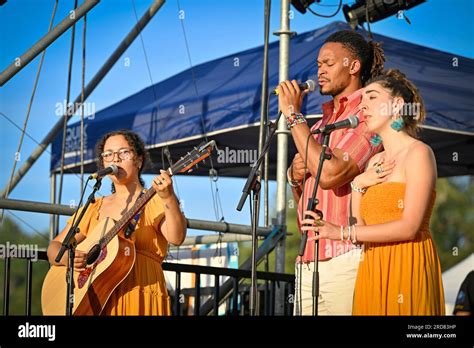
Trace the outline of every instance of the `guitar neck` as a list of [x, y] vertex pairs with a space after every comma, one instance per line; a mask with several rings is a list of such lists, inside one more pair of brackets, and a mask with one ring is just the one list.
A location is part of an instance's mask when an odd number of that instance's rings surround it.
[[147, 192], [142, 195], [137, 200], [131, 209], [126, 212], [121, 218], [107, 234], [102, 238], [101, 242], [102, 246], [108, 244], [133, 218], [148, 202], [156, 194], [156, 190], [152, 187], [146, 191]]
[[[170, 176], [179, 173], [183, 173], [190, 170], [198, 163], [209, 156], [212, 150], [216, 146], [214, 139], [206, 144], [202, 144], [172, 165], [167, 171]], [[126, 212], [108, 233], [101, 239], [100, 243], [102, 247], [109, 243], [133, 218], [147, 203], [156, 193], [156, 191], [152, 186], [146, 193], [140, 196], [130, 210]]]

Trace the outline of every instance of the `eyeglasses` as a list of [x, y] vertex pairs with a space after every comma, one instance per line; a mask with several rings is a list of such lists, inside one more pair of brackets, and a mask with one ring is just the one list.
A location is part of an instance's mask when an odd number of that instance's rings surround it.
[[116, 151], [106, 151], [102, 153], [101, 152], [101, 156], [104, 161], [105, 162], [109, 162], [113, 161], [114, 157], [116, 152], [121, 160], [128, 160], [133, 158], [133, 153], [132, 155], [133, 150], [129, 148], [123, 148]]

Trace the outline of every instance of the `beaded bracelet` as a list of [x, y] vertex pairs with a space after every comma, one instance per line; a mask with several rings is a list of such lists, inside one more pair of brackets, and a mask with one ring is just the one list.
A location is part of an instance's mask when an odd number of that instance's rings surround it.
[[290, 116], [287, 117], [287, 122], [288, 128], [291, 128], [297, 125], [302, 123], [306, 123], [306, 119], [304, 118], [303, 114], [299, 113], [291, 113]]

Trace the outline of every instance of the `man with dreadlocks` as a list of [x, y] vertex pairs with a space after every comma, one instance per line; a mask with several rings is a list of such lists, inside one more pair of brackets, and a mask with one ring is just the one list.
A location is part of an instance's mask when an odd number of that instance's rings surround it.
[[[367, 42], [360, 34], [349, 30], [341, 30], [329, 36], [321, 48], [317, 59], [318, 69], [318, 82], [321, 95], [332, 95], [332, 100], [322, 105], [323, 118], [310, 129], [300, 111], [306, 91], [301, 91], [296, 81], [284, 81], [279, 86], [279, 107], [286, 119], [298, 151], [288, 171], [288, 180], [298, 204], [298, 223], [300, 230], [303, 214], [312, 195], [322, 147], [323, 135], [315, 135], [309, 139], [308, 149], [306, 149], [307, 140], [312, 130], [346, 119], [352, 115], [360, 116], [361, 89], [369, 79], [380, 74], [383, 70], [384, 54], [379, 44], [371, 41]], [[317, 197], [318, 201], [317, 209], [323, 213], [324, 220], [346, 226], [349, 220], [351, 187], [350, 183], [354, 177], [363, 172], [369, 159], [381, 149], [381, 145], [371, 146], [370, 139], [372, 135], [366, 131], [366, 124], [361, 121], [355, 129], [339, 129], [332, 132], [327, 153], [331, 154], [331, 159], [324, 164], [321, 175]], [[349, 240], [337, 241], [322, 238], [319, 242], [319, 282], [318, 315], [350, 315], [352, 311], [353, 292], [359, 263], [360, 248], [355, 248]], [[313, 299], [314, 241], [307, 242], [304, 255], [296, 260], [295, 314], [304, 315], [311, 315], [313, 310]], [[305, 153], [308, 153], [307, 163], [307, 177], [305, 181]], [[314, 233], [310, 231], [307, 239], [313, 241]]]

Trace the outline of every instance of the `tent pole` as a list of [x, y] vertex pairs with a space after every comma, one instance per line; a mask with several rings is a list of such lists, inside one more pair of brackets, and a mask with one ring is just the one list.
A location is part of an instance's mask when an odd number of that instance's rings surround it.
[[[56, 173], [52, 172], [50, 175], [50, 201], [52, 205], [56, 204], [55, 200], [56, 194]], [[55, 220], [56, 215], [52, 214], [50, 214], [50, 241], [54, 239], [55, 237], [55, 230], [56, 232], [55, 224], [56, 218]]]
[[[277, 170], [276, 174], [277, 182], [276, 219], [277, 225], [282, 226], [284, 232], [286, 235], [286, 198], [287, 186], [286, 179], [288, 148], [288, 137], [289, 133], [287, 126], [286, 119], [282, 116], [279, 121], [277, 133]], [[290, 30], [289, 16], [290, 0], [281, 0], [280, 25], [280, 30], [274, 34], [279, 35], [280, 46], [279, 53], [279, 81], [281, 82], [288, 79], [289, 65], [289, 43], [290, 39], [293, 34]], [[285, 245], [286, 239], [284, 236], [277, 244], [275, 251], [275, 272], [281, 273], [285, 273]], [[276, 288], [276, 292], [275, 315], [283, 315], [285, 301], [283, 287]]]
[[55, 28], [50, 31], [41, 39], [23, 54], [19, 57], [15, 59], [15, 62], [11, 63], [4, 71], [0, 73], [0, 86], [2, 86], [12, 78], [17, 73], [27, 65], [39, 54], [43, 51], [65, 32], [85, 15], [89, 11], [101, 1], [99, 0], [89, 0], [82, 2], [84, 3], [65, 17]]
[[[259, 136], [259, 144], [258, 153], [260, 157], [262, 151], [264, 140], [264, 136], [266, 138], [268, 122], [268, 103], [269, 99], [268, 86], [268, 57], [269, 35], [271, 0], [264, 0], [264, 29], [263, 70], [261, 94], [261, 108]], [[264, 181], [264, 226], [268, 227], [269, 218], [268, 183], [267, 167], [268, 163], [268, 151], [265, 156], [263, 164], [260, 167], [258, 180], [261, 181], [262, 177]], [[264, 257], [264, 268], [267, 273], [269, 270], [269, 256], [267, 253]], [[265, 281], [265, 301], [267, 304], [269, 291], [269, 282]], [[265, 304], [264, 308], [269, 308], [269, 306]], [[264, 315], [268, 315], [268, 313], [264, 313]]]
[[[149, 22], [161, 7], [166, 0], [154, 0], [153, 2], [140, 19], [127, 35], [84, 89], [84, 95], [83, 99], [86, 100], [93, 91], [118, 60]], [[25, 162], [12, 179], [10, 187], [10, 193], [15, 188], [18, 183], [29, 170], [57, 135], [62, 130], [64, 119], [61, 117], [37, 147], [33, 151], [29, 158]], [[65, 117], [69, 120], [82, 104], [82, 91], [74, 101], [72, 106], [67, 109], [66, 114], [62, 116]], [[4, 197], [9, 184], [0, 195]]]
[[[269, 34], [269, 28], [271, 4], [271, 0], [264, 0], [265, 4], [265, 11], [264, 18], [265, 22], [264, 27], [264, 46], [263, 69], [261, 97], [261, 104], [259, 137], [258, 154], [261, 153], [268, 124], [268, 56]], [[264, 226], [268, 228], [268, 212], [269, 214], [268, 205], [268, 176], [264, 175], [265, 185], [264, 208]], [[267, 164], [268, 152], [265, 157], [265, 161], [260, 170], [260, 181], [262, 169], [265, 170]]]

